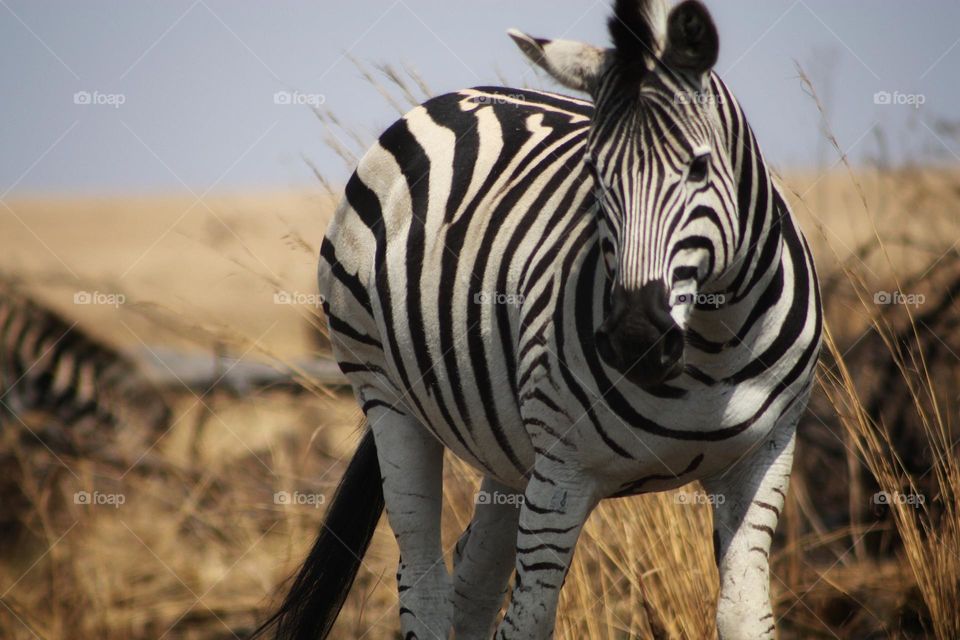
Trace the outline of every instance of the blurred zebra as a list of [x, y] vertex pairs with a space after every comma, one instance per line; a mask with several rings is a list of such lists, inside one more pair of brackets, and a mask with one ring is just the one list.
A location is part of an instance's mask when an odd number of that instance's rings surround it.
[[77, 325], [38, 303], [11, 284], [3, 282], [0, 286], [0, 418], [5, 424], [4, 432], [11, 427], [26, 428], [26, 442], [40, 440], [55, 450], [80, 453], [98, 450], [116, 437], [118, 431], [164, 430], [170, 422], [170, 410], [164, 398], [127, 357], [87, 334]]

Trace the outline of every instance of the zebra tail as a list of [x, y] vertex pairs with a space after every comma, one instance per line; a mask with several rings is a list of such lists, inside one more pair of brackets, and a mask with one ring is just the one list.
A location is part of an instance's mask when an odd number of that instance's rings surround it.
[[350, 590], [383, 510], [384, 501], [377, 453], [372, 431], [368, 429], [338, 486], [318, 536], [312, 548], [279, 609], [255, 631], [251, 638], [260, 638], [271, 629], [276, 629], [275, 640], [316, 640], [326, 638], [338, 615]]

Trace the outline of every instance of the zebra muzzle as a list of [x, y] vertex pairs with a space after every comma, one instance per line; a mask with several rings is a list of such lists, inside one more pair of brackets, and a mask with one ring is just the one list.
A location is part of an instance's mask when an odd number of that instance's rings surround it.
[[617, 283], [611, 293], [609, 313], [595, 334], [596, 348], [602, 359], [626, 378], [641, 387], [650, 388], [676, 377], [682, 372], [684, 364], [684, 339], [683, 332], [670, 315], [669, 296], [666, 288], [662, 283], [653, 282], [644, 285], [638, 290], [627, 290]]

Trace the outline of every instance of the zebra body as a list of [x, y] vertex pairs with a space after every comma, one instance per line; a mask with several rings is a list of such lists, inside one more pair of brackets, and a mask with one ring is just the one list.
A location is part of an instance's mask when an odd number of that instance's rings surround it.
[[[769, 548], [785, 497], [797, 421], [809, 394], [821, 338], [820, 300], [811, 254], [735, 100], [711, 68], [716, 58], [716, 33], [703, 5], [687, 0], [672, 11], [663, 41], [655, 40], [652, 5], [624, 0], [616, 3], [612, 50], [510, 33], [524, 53], [566, 86], [591, 93], [592, 102], [544, 92], [486, 87], [440, 96], [416, 108], [389, 128], [361, 160], [323, 241], [318, 275], [335, 355], [371, 425], [356, 459], [379, 461], [368, 473], [382, 479], [386, 510], [401, 551], [399, 577], [401, 624], [406, 638], [490, 638], [511, 571], [517, 571], [509, 607], [496, 630], [498, 638], [551, 638], [557, 600], [582, 525], [600, 499], [668, 489], [696, 480], [725, 499], [714, 507], [714, 541], [721, 579], [717, 619], [721, 639], [774, 637], [775, 627], [769, 600]], [[361, 528], [334, 512], [277, 616], [281, 638], [326, 634], [345, 593], [316, 587], [330, 577], [322, 567], [341, 539], [367, 540], [377, 519], [370, 514]], [[443, 447], [447, 447], [484, 474], [483, 491], [522, 495], [524, 500], [481, 503], [456, 548], [454, 574], [446, 572], [439, 536]], [[360, 467], [354, 462], [341, 486], [345, 503]]]
[[[643, 490], [670, 489], [721, 471], [767, 436], [785, 409], [802, 406], [811, 379], [797, 375], [788, 389], [776, 390], [801, 353], [817, 341], [814, 313], [800, 317], [800, 334], [761, 374], [738, 384], [724, 382], [752, 363], [779, 334], [788, 309], [795, 304], [788, 277], [780, 301], [755, 321], [751, 339], [715, 354], [689, 344], [687, 364], [719, 382], [708, 384], [684, 374], [661, 392], [647, 392], [604, 363], [593, 346], [593, 330], [601, 323], [609, 288], [600, 257], [592, 179], [581, 162], [593, 107], [588, 102], [554, 94], [504, 88], [477, 88], [437, 97], [411, 112], [390, 128], [360, 162], [324, 240], [319, 278], [332, 328], [334, 354], [354, 384], [361, 407], [383, 406], [417, 419], [451, 450], [483, 473], [520, 490], [526, 485], [538, 451], [560, 453], [602, 476], [609, 495], [653, 475]], [[755, 305], [756, 294], [734, 304], [692, 315], [691, 326], [721, 343], [731, 339], [729, 328], [741, 328]], [[774, 279], [778, 269], [805, 271], [813, 263], [792, 220], [782, 220], [790, 236], [764, 278]], [[452, 138], [475, 153], [452, 163]], [[815, 291], [808, 279], [803, 303], [813, 310]], [[473, 129], [480, 141], [476, 146], [463, 144]], [[462, 200], [450, 202], [458, 188], [466, 188]], [[504, 157], [506, 167], [493, 168]]]

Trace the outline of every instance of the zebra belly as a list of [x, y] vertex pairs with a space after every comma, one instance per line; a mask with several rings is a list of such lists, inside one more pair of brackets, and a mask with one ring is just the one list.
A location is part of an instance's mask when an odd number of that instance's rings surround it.
[[[536, 446], [589, 471], [592, 477], [599, 479], [604, 494], [612, 497], [667, 490], [722, 473], [756, 447], [762, 446], [779, 420], [783, 419], [784, 408], [791, 410], [794, 405], [802, 406], [804, 402], [793, 402], [789, 407], [773, 405], [746, 428], [729, 437], [713, 439], [713, 434], [723, 434], [723, 429], [741, 421], [741, 416], [730, 411], [731, 398], [743, 403], [746, 395], [763, 396], [766, 392], [759, 386], [754, 389], [743, 388], [736, 390], [690, 389], [686, 401], [670, 407], [665, 403], [647, 405], [660, 427], [671, 430], [669, 435], [652, 433], [649, 426], [638, 421], [628, 422], [606, 402], [600, 400], [587, 412], [572, 394], [565, 397], [557, 395], [548, 401], [532, 401], [524, 406], [524, 417], [528, 424], [550, 425], [549, 429], [533, 429], [532, 438]], [[535, 395], [541, 399], [552, 387], [545, 385]]]

